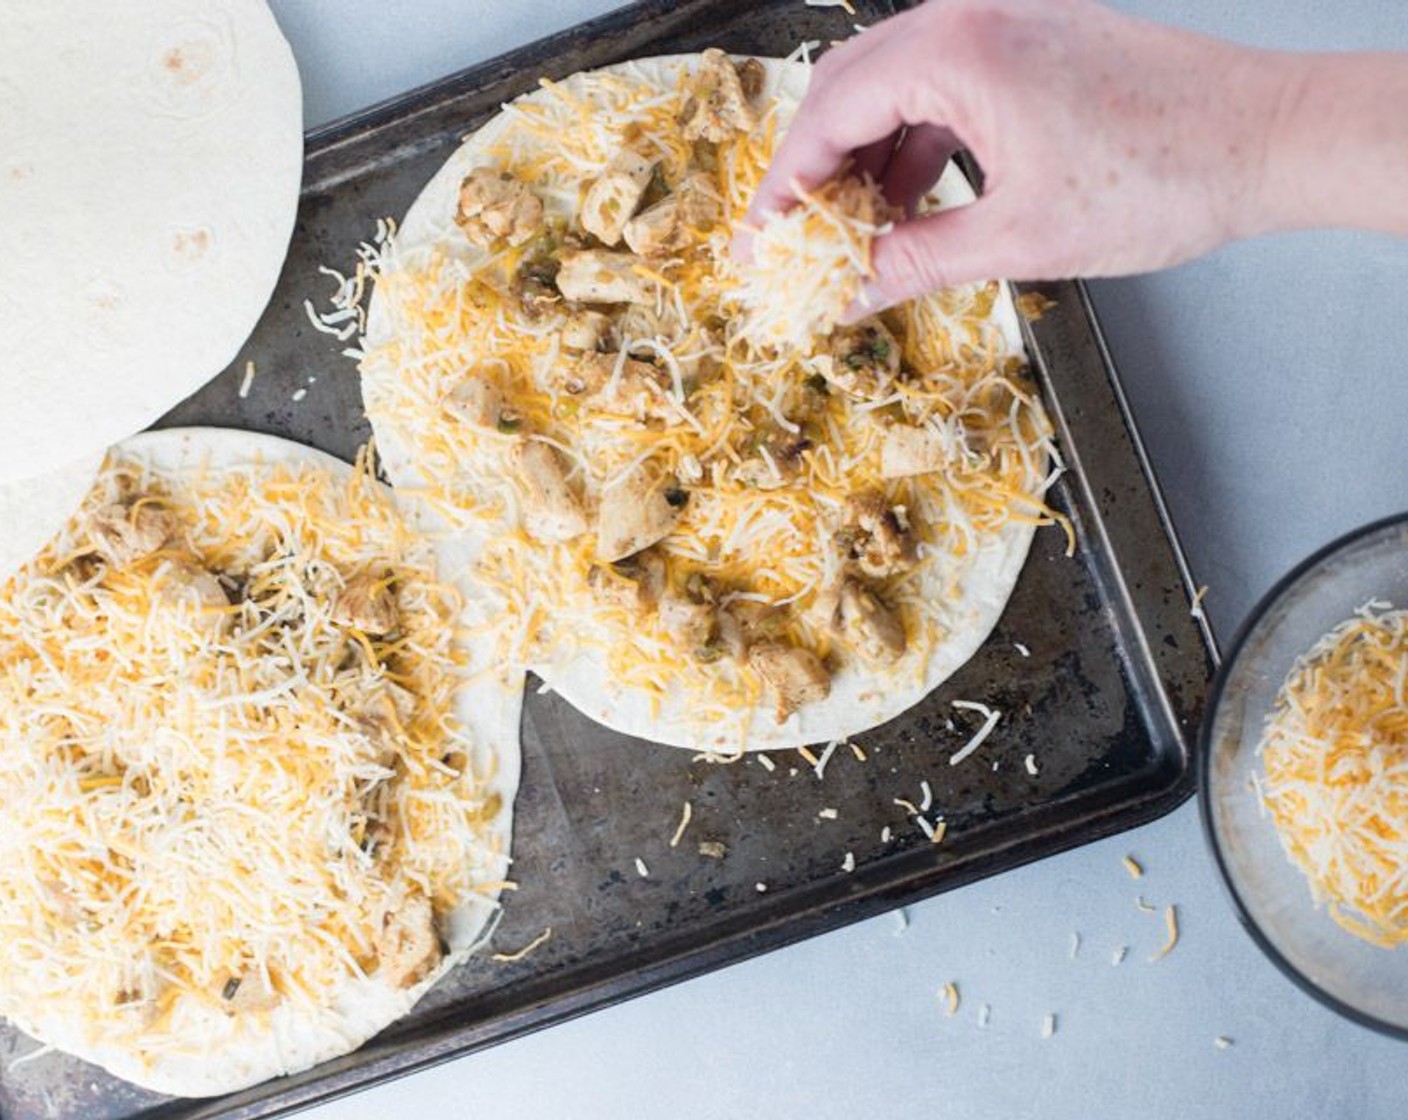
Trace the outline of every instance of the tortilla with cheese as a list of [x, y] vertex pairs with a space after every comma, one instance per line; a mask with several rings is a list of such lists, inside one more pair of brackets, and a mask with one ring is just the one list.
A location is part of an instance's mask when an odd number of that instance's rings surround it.
[[285, 441], [241, 432], [192, 429], [144, 434], [114, 449], [80, 514], [38, 558], [0, 588], [0, 912], [0, 1013], [33, 1036], [158, 1092], [188, 1096], [221, 1094], [349, 1052], [407, 1010], [480, 939], [507, 871], [520, 697], [462, 676], [472, 669], [455, 631], [459, 596], [437, 576], [433, 551], [362, 462], [355, 468]]
[[[551, 83], [512, 103], [465, 142], [421, 193], [380, 262], [361, 367], [365, 402], [393, 483], [419, 499], [450, 535], [447, 571], [460, 571], [480, 631], [510, 675], [531, 667], [584, 713], [630, 735], [697, 749], [789, 747], [858, 733], [912, 706], [970, 657], [998, 620], [1037, 526], [1056, 519], [1040, 499], [1049, 482], [1050, 428], [1029, 379], [1010, 293], [998, 283], [957, 288], [832, 333], [809, 349], [757, 346], [745, 336], [729, 242], [809, 77], [806, 66], [707, 54], [637, 61]], [[932, 205], [970, 202], [969, 186], [950, 168]], [[805, 298], [809, 276], [775, 276]]]

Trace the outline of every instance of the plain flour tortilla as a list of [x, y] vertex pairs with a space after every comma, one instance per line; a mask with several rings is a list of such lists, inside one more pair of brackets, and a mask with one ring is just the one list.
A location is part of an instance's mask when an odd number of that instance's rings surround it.
[[[191, 1014], [199, 1017], [199, 1027], [190, 1032], [190, 1047], [148, 1059], [95, 1036], [82, 1025], [38, 1011], [14, 1020], [19, 1028], [47, 1044], [101, 1066], [118, 1077], [166, 1094], [191, 1097], [224, 1094], [346, 1054], [410, 1010], [429, 988], [487, 939], [498, 890], [487, 887], [451, 912], [442, 930], [448, 952], [428, 978], [408, 989], [395, 989], [372, 978], [349, 981], [329, 1006], [317, 1010], [284, 1004], [258, 1022], [252, 1017], [230, 1017], [221, 1010], [189, 1001]], [[273, 437], [232, 430], [191, 428], [144, 433], [112, 449], [113, 461], [140, 463], [169, 480], [205, 472], [287, 464], [324, 469], [334, 477], [345, 477], [351, 469], [337, 458]], [[494, 743], [498, 762], [489, 786], [503, 805], [490, 827], [504, 854], [489, 878], [495, 883], [507, 877], [513, 803], [520, 777], [518, 743], [521, 696], [491, 683], [465, 683], [457, 693], [454, 711], [461, 726], [481, 743]]]
[[104, 457], [100, 451], [67, 466], [34, 478], [0, 483], [0, 547], [0, 585], [41, 550], [61, 529], [88, 491]]
[[6, 57], [0, 72], [0, 226], [6, 250], [0, 268], [0, 406], [0, 483], [37, 477], [93, 454], [146, 427], [227, 365], [252, 330], [274, 288], [293, 228], [301, 171], [301, 88], [290, 49], [262, 0], [146, 0], [141, 3], [96, 4], [82, 0], [0, 0]]
[[[690, 695], [677, 693], [658, 701], [647, 691], [622, 686], [609, 672], [604, 649], [584, 642], [530, 667], [583, 714], [625, 735], [686, 749], [722, 751], [783, 749], [855, 736], [908, 710], [960, 668], [984, 643], [1003, 611], [1026, 558], [1036, 526], [1011, 521], [966, 562], [960, 598], [945, 620], [948, 637], [920, 663], [912, 651], [891, 668], [871, 669], [852, 658], [833, 678], [828, 699], [805, 705], [779, 725], [769, 703], [739, 714], [738, 720], [706, 726], [693, 716]], [[485, 251], [470, 242], [454, 224], [460, 181], [475, 167], [496, 165], [492, 153], [509, 123], [508, 113], [499, 113], [469, 137], [432, 178], [409, 209], [394, 242], [395, 267], [412, 267], [432, 254], [442, 254], [472, 269], [486, 258]], [[392, 370], [386, 363], [363, 369], [363, 390], [384, 467], [393, 484], [413, 492], [430, 481], [407, 436], [377, 410], [377, 402], [397, 392]], [[592, 99], [594, 72], [650, 81], [663, 90], [674, 90], [681, 67], [695, 68], [699, 55], [681, 55], [637, 60], [565, 78], [557, 85], [571, 96]], [[764, 57], [765, 78], [762, 99], [777, 98], [781, 119], [786, 122], [807, 89], [810, 67]], [[462, 531], [443, 547], [445, 574], [459, 573], [469, 601], [474, 602], [472, 567], [495, 530]], [[1011, 355], [1026, 357], [1019, 323], [1009, 288], [1004, 283], [991, 315]], [[931, 196], [940, 208], [964, 205], [976, 198], [970, 184], [955, 165], [949, 165]], [[366, 352], [394, 338], [391, 311], [377, 289], [371, 301]], [[575, 213], [576, 194], [570, 197], [544, 196], [549, 213]], [[509, 106], [542, 102], [550, 94], [534, 90]], [[449, 532], [449, 526], [428, 509], [425, 516]]]

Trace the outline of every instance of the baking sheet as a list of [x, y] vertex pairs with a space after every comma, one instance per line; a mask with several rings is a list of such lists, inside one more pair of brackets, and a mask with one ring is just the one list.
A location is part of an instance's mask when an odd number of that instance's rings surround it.
[[[140, 1091], [61, 1054], [11, 1064], [35, 1043], [0, 1027], [0, 1119], [77, 1116], [98, 1120], [274, 1117], [1150, 820], [1174, 807], [1194, 789], [1188, 749], [1201, 714], [1215, 654], [1210, 633], [1189, 611], [1191, 582], [1081, 285], [1029, 285], [1056, 303], [1030, 330], [1029, 347], [1069, 470], [1050, 498], [1075, 524], [1079, 551], [1067, 559], [1060, 529], [1041, 529], [1003, 619], [977, 657], [917, 708], [856, 740], [867, 760], [837, 749], [820, 779], [795, 751], [723, 765], [607, 732], [530, 682], [523, 727], [524, 776], [516, 812], [514, 879], [492, 949], [512, 952], [551, 926], [552, 939], [519, 963], [496, 963], [483, 953], [438, 985], [413, 1014], [355, 1053], [312, 1070], [213, 1101], [172, 1101]], [[369, 434], [346, 344], [312, 329], [303, 302], [325, 308], [334, 284], [317, 267], [352, 268], [357, 244], [373, 235], [378, 217], [399, 216], [463, 135], [537, 80], [635, 57], [721, 46], [737, 52], [786, 55], [801, 41], [837, 39], [893, 10], [891, 3], [856, 1], [857, 14], [805, 7], [800, 1], [650, 0], [497, 59], [310, 135], [303, 199], [288, 264], [258, 331], [230, 368], [162, 421], [162, 426], [206, 424], [270, 432], [350, 459]], [[981, 700], [1004, 712], [995, 732], [974, 756], [955, 768], [946, 761], [976, 726], [951, 700]], [[942, 844], [932, 844], [895, 799], [919, 803], [924, 780], [947, 826]], [[694, 816], [678, 847], [668, 845], [688, 800]], [[700, 854], [700, 840], [724, 845], [723, 859]], [[239, 393], [250, 360], [257, 370], [247, 398]]]

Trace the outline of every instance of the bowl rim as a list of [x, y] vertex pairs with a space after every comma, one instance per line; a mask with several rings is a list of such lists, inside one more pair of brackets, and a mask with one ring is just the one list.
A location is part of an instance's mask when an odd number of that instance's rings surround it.
[[1342, 534], [1318, 548], [1286, 572], [1259, 599], [1243, 620], [1212, 682], [1196, 746], [1195, 764], [1200, 818], [1207, 845], [1240, 925], [1263, 953], [1292, 983], [1327, 1007], [1359, 1025], [1402, 1041], [1408, 1041], [1408, 1025], [1398, 1026], [1358, 1008], [1324, 989], [1293, 964], [1273, 943], [1261, 927], [1237, 887], [1214, 824], [1212, 802], [1209, 796], [1213, 729], [1228, 680], [1235, 669], [1250, 638], [1272, 608], [1314, 570], [1335, 555], [1387, 529], [1408, 526], [1408, 510], [1369, 522]]

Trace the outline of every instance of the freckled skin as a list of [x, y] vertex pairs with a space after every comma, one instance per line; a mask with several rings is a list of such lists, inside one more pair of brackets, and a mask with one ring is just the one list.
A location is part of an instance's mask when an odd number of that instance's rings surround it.
[[[853, 153], [908, 213], [957, 149], [967, 147], [985, 170], [985, 196], [971, 207], [903, 222], [876, 243], [870, 310], [936, 288], [973, 279], [1116, 275], [1171, 266], [1238, 237], [1317, 224], [1408, 231], [1408, 112], [1408, 55], [1296, 55], [1256, 50], [1120, 15], [1089, 0], [931, 0], [827, 52], [747, 219], [751, 226], [792, 201], [791, 182], [814, 186], [835, 174]], [[1348, 200], [1318, 169], [1335, 162], [1327, 148], [1356, 170], [1364, 189]]]

